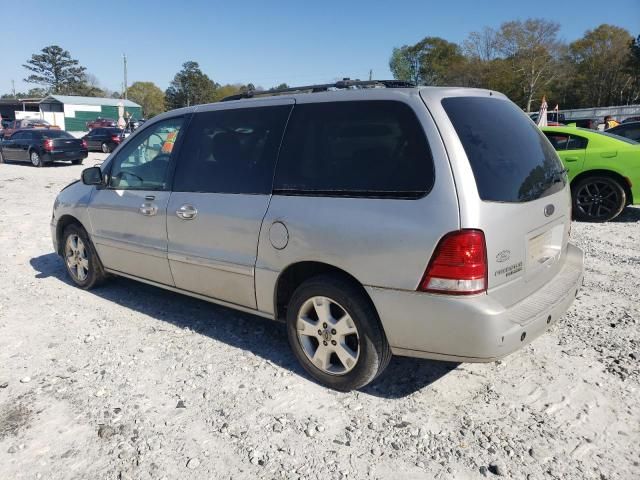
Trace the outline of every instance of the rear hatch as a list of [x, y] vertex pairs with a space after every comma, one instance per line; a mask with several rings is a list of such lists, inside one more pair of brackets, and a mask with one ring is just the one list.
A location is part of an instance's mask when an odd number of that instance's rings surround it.
[[487, 91], [459, 89], [452, 95], [443, 95], [433, 109], [431, 100], [427, 104], [439, 123], [446, 122], [453, 128], [440, 128], [447, 146], [459, 196], [461, 227], [479, 229], [485, 233], [488, 265], [488, 293], [506, 306], [516, 303], [540, 288], [557, 274], [564, 262], [571, 220], [571, 207], [568, 181], [561, 162], [551, 144], [524, 112], [504, 96]]

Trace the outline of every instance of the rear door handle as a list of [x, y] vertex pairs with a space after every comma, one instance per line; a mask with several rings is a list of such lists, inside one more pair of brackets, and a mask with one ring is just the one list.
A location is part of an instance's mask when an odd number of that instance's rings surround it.
[[151, 203], [146, 202], [141, 205], [139, 209], [140, 213], [146, 216], [153, 216], [157, 214], [158, 209], [156, 205], [152, 203]]
[[572, 156], [568, 156], [563, 159], [568, 162], [575, 162], [579, 160], [579, 157]]
[[184, 220], [189, 220], [193, 219], [197, 216], [198, 210], [193, 206], [188, 204], [184, 204], [176, 211], [176, 215], [180, 218]]

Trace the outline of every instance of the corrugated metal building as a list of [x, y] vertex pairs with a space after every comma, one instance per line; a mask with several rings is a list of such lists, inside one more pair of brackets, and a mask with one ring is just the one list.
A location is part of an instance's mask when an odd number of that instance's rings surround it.
[[76, 96], [56, 95], [49, 95], [41, 101], [39, 106], [45, 120], [67, 131], [86, 131], [86, 123], [100, 117], [118, 120], [118, 106], [121, 101], [126, 111], [135, 119], [140, 119], [142, 115], [142, 108], [137, 103], [127, 100], [109, 98]]

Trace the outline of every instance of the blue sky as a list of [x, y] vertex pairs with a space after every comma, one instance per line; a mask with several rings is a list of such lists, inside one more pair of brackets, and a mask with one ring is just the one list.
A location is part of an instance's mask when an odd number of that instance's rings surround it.
[[634, 35], [640, 34], [640, 0], [585, 0], [573, 2], [538, 0], [534, 2], [507, 0], [404, 1], [384, 2], [351, 0], [315, 2], [293, 1], [190, 1], [140, 0], [99, 2], [89, 1], [44, 0], [40, 1], [4, 2], [2, 9], [2, 53], [0, 57], [0, 93], [10, 92], [12, 78], [19, 92], [31, 87], [21, 80], [28, 75], [22, 65], [33, 53], [50, 44], [57, 44], [66, 49], [109, 89], [119, 90], [122, 82], [122, 53], [126, 52], [129, 65], [129, 84], [137, 80], [152, 81], [164, 89], [186, 60], [196, 60], [210, 77], [220, 83], [252, 83], [268, 88], [282, 82], [296, 85], [323, 82], [343, 77], [366, 78], [371, 68], [375, 78], [389, 78], [388, 59], [394, 46], [413, 43], [426, 36], [440, 36], [450, 41], [461, 42], [469, 32], [509, 20], [542, 17], [556, 21], [562, 25], [560, 37], [570, 42], [603, 22], [625, 27]]

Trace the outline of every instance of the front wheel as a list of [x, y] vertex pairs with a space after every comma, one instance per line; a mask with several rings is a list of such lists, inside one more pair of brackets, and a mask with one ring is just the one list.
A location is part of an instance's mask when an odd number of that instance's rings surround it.
[[30, 155], [30, 159], [31, 163], [34, 167], [38, 167], [38, 168], [43, 166], [43, 163], [41, 158], [38, 152], [34, 150], [35, 151], [31, 151]]
[[572, 193], [573, 209], [574, 215], [577, 220], [590, 222], [605, 222], [613, 219], [619, 215], [626, 205], [626, 194], [624, 189], [620, 183], [614, 178], [603, 176], [593, 176], [584, 178], [578, 181], [572, 188]]
[[356, 285], [338, 276], [322, 275], [306, 281], [295, 290], [287, 309], [287, 327], [289, 342], [295, 355], [305, 369], [315, 380], [324, 385], [337, 390], [346, 391], [363, 387], [377, 377], [387, 366], [391, 357], [391, 352], [377, 314], [371, 302]]
[[63, 235], [63, 256], [68, 274], [76, 285], [81, 288], [88, 290], [100, 284], [106, 277], [104, 270], [95, 250], [84, 229], [77, 225], [72, 224], [65, 229]]

